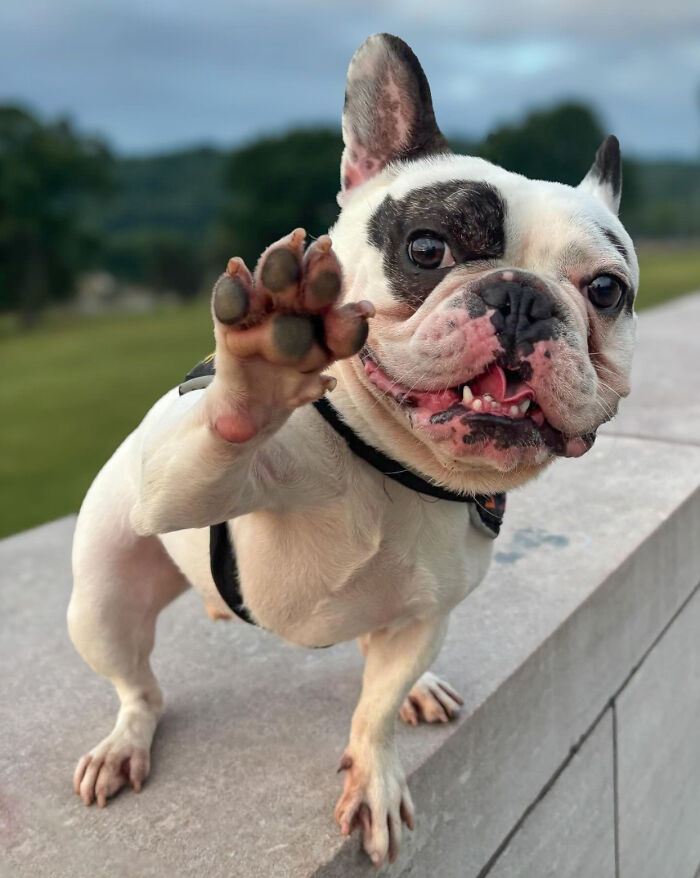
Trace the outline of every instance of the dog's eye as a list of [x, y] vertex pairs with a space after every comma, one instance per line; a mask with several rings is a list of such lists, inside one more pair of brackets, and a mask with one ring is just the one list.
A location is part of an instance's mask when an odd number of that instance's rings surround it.
[[408, 257], [413, 264], [425, 269], [434, 269], [448, 267], [454, 265], [455, 261], [447, 244], [437, 235], [426, 233], [420, 233], [408, 241]]
[[601, 275], [592, 280], [587, 287], [589, 300], [596, 309], [603, 311], [610, 311], [616, 308], [619, 304], [625, 291], [624, 285], [618, 278], [608, 275]]

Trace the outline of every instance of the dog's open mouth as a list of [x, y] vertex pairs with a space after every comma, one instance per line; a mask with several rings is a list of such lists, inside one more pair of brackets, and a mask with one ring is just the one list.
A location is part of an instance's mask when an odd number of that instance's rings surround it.
[[537, 402], [535, 390], [527, 383], [529, 368], [527, 362], [517, 369], [506, 369], [494, 362], [485, 371], [466, 382], [440, 391], [423, 390], [396, 382], [385, 373], [366, 349], [362, 355], [365, 374], [369, 381], [406, 411], [412, 426], [428, 428], [435, 438], [457, 440], [466, 446], [490, 443], [498, 450], [528, 448], [554, 454], [567, 457], [577, 457], [589, 450], [595, 439], [594, 433], [569, 438], [550, 424]]

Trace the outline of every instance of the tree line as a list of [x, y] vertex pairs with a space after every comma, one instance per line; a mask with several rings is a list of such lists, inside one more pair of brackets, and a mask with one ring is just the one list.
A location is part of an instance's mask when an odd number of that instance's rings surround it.
[[[340, 132], [332, 128], [301, 129], [259, 139], [229, 151], [204, 148], [139, 159], [120, 158], [101, 140], [84, 136], [69, 120], [43, 121], [22, 107], [0, 106], [0, 311], [17, 310], [29, 326], [47, 303], [70, 299], [81, 271], [106, 268], [119, 279], [190, 297], [206, 287], [230, 255], [239, 254], [252, 264], [267, 243], [299, 225], [315, 236], [328, 229], [337, 215], [336, 195], [339, 183]], [[499, 126], [480, 142], [452, 137], [454, 151], [477, 155], [530, 177], [577, 184], [586, 172], [606, 132], [593, 109], [580, 103], [566, 102], [550, 108], [534, 110], [517, 123]], [[645, 162], [626, 159], [622, 218], [634, 234], [658, 237], [700, 235], [700, 176], [697, 163]]]

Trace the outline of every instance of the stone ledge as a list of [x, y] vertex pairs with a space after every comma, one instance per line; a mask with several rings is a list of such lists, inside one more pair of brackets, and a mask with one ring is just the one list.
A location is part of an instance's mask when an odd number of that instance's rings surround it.
[[700, 586], [615, 701], [617, 766], [619, 862], [621, 878], [657, 878], [662, 875], [695, 876], [700, 859], [700, 715]]
[[615, 801], [612, 772], [614, 762], [612, 709], [608, 707], [604, 714], [561, 774], [556, 777], [547, 793], [530, 812], [488, 872], [489, 878], [520, 878], [524, 876], [560, 878], [615, 878]]
[[[361, 661], [352, 643], [318, 653], [294, 649], [243, 625], [210, 624], [194, 594], [186, 595], [163, 613], [154, 662], [169, 701], [155, 747], [153, 775], [141, 796], [121, 795], [106, 810], [84, 809], [70, 792], [69, 779], [76, 756], [110, 729], [116, 702], [108, 684], [93, 675], [73, 652], [63, 626], [69, 591], [68, 559], [72, 520], [65, 519], [0, 543], [5, 650], [12, 660], [3, 662], [3, 787], [7, 812], [4, 834], [17, 875], [94, 876], [111, 874], [120, 862], [128, 875], [191, 874], [205, 866], [210, 875], [280, 876], [369, 874], [354, 840], [342, 843], [330, 818], [339, 783], [334, 774], [359, 686]], [[530, 489], [515, 493], [489, 579], [456, 610], [438, 667], [467, 697], [462, 719], [449, 727], [400, 730], [400, 746], [421, 818], [394, 871], [447, 876], [458, 861], [461, 875], [477, 875], [700, 578], [700, 546], [695, 538], [700, 522], [700, 449], [690, 448], [682, 459], [674, 445], [608, 437], [581, 461], [554, 468]], [[617, 523], [600, 531], [600, 521]]]
[[633, 393], [625, 402], [615, 420], [604, 428], [603, 433], [662, 439], [688, 444], [700, 444], [700, 394], [697, 389], [700, 376], [700, 353], [698, 341], [700, 330], [700, 292], [679, 298], [643, 314], [638, 321], [637, 342], [632, 378]]
[[[210, 623], [194, 593], [181, 597], [160, 619], [154, 665], [166, 694], [167, 710], [155, 743], [153, 774], [141, 795], [121, 794], [106, 810], [85, 809], [71, 793], [70, 779], [76, 757], [111, 729], [116, 703], [111, 687], [85, 667], [68, 642], [64, 618], [70, 589], [69, 552], [73, 518], [67, 518], [0, 542], [0, 609], [4, 623], [3, 638], [0, 776], [0, 850], [7, 852], [6, 873], [18, 878], [188, 875], [276, 877], [376, 875], [359, 852], [357, 840], [342, 841], [331, 818], [340, 783], [334, 773], [359, 691], [361, 659], [353, 643], [318, 652], [298, 650], [243, 624]], [[461, 720], [447, 727], [401, 728], [399, 744], [418, 810], [418, 823], [391, 875], [482, 876], [513, 830], [636, 667], [700, 580], [700, 447], [663, 441], [664, 424], [655, 424], [655, 438], [628, 438], [607, 433], [584, 459], [556, 465], [536, 483], [513, 494], [489, 578], [456, 611], [437, 667], [466, 697]]]

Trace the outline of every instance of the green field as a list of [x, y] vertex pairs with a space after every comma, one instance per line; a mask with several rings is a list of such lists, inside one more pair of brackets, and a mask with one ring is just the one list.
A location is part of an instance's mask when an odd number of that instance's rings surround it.
[[[208, 306], [202, 301], [179, 308], [141, 315], [75, 319], [71, 321], [50, 319], [37, 331], [20, 335], [0, 326], [0, 537], [76, 510], [96, 471], [159, 395], [179, 381], [187, 369], [213, 348]], [[642, 276], [639, 305], [642, 309], [700, 287], [700, 246], [646, 247], [640, 257]]]
[[186, 371], [213, 348], [211, 321], [205, 301], [179, 308], [145, 315], [85, 319], [65, 325], [48, 325], [33, 333], [0, 337], [0, 536], [17, 531], [77, 509], [92, 478], [123, 437], [130, 432], [157, 397], [181, 380]]
[[647, 245], [639, 250], [640, 272], [641, 282], [637, 306], [639, 310], [657, 305], [667, 300], [689, 292], [700, 290], [700, 241], [690, 243], [669, 245]]

